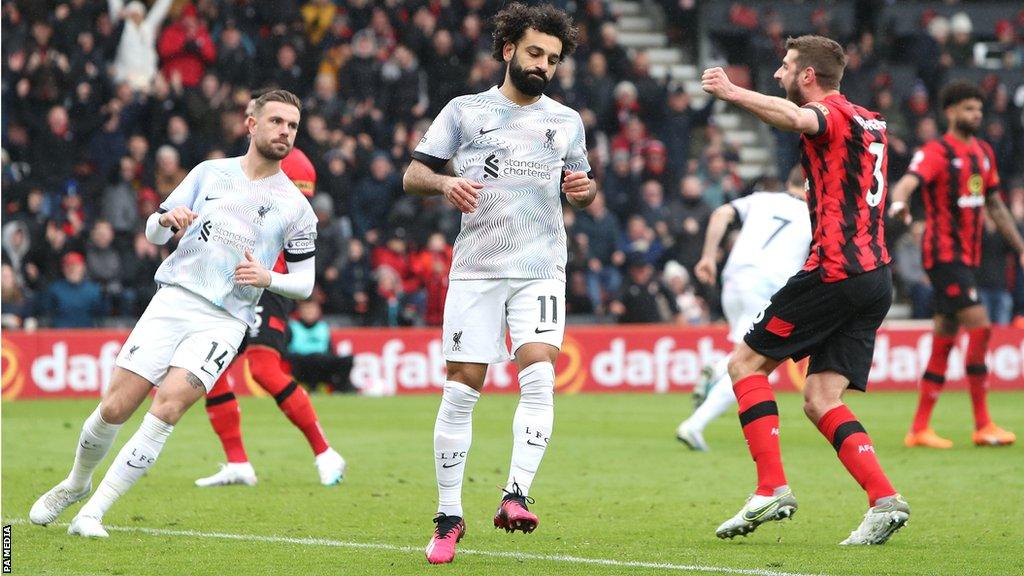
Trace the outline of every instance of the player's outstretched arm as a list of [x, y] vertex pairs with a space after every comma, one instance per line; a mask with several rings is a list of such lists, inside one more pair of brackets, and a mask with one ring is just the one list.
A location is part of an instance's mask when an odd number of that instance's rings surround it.
[[1014, 220], [998, 192], [991, 192], [986, 199], [986, 207], [990, 216], [1001, 234], [1019, 255], [1021, 266], [1024, 266], [1024, 240], [1018, 230]]
[[702, 255], [694, 270], [698, 280], [707, 285], [712, 286], [716, 285], [717, 269], [717, 251], [728, 227], [735, 220], [736, 210], [729, 204], [724, 204], [716, 209], [711, 215], [706, 232]]
[[718, 67], [705, 70], [702, 76], [702, 87], [704, 91], [721, 100], [735, 104], [747, 110], [763, 121], [779, 129], [807, 134], [818, 134], [821, 130], [819, 116], [814, 111], [801, 107], [786, 99], [766, 95], [739, 87], [733, 84], [724, 70]]
[[587, 173], [583, 172], [578, 172], [566, 171], [562, 184], [562, 191], [566, 196], [569, 203], [574, 207], [578, 209], [585, 208], [591, 204], [596, 196], [597, 189], [595, 182], [588, 177]]
[[451, 204], [464, 213], [470, 213], [474, 212], [479, 202], [479, 190], [484, 187], [481, 183], [464, 178], [449, 176], [437, 173], [425, 164], [417, 160], [412, 160], [403, 178], [403, 187], [406, 192], [421, 195], [443, 195]]
[[147, 221], [146, 230], [146, 236], [149, 241], [158, 245], [166, 244], [178, 230], [186, 229], [199, 215], [186, 206], [179, 206], [167, 212], [152, 214]]
[[914, 191], [920, 185], [920, 177], [912, 173], [908, 173], [903, 176], [893, 187], [891, 191], [892, 202], [889, 210], [889, 216], [894, 219], [898, 219], [909, 225], [912, 219], [909, 208], [909, 200]]

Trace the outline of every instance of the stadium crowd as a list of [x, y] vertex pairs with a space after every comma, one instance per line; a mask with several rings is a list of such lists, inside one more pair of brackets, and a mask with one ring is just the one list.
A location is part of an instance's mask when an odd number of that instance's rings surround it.
[[[3, 246], [2, 301], [4, 326], [82, 327], [137, 317], [154, 293], [153, 274], [169, 248], [150, 245], [142, 232], [145, 219], [199, 161], [244, 153], [247, 142], [243, 111], [254, 93], [271, 85], [291, 90], [304, 100], [303, 120], [297, 145], [313, 162], [319, 176], [312, 204], [319, 221], [316, 296], [327, 314], [340, 315], [359, 325], [439, 325], [460, 214], [441, 199], [404, 195], [400, 177], [429, 121], [453, 96], [487, 90], [505, 71], [490, 55], [489, 20], [500, 6], [498, 1], [241, 0], [55, 1], [3, 1]], [[583, 30], [580, 49], [560, 67], [548, 94], [581, 112], [600, 196], [588, 209], [563, 211], [570, 246], [566, 304], [570, 313], [626, 322], [708, 323], [721, 317], [716, 291], [691, 279], [713, 209], [756, 188], [782, 188], [774, 177], [746, 183], [737, 174], [739, 153], [716, 124], [711, 102], [696, 107], [681, 82], [654, 79], [647, 52], [627, 49], [618, 43], [615, 13], [605, 0], [555, 1], [570, 10]], [[934, 97], [956, 66], [1018, 71], [1016, 86], [997, 74], [982, 77], [987, 119], [983, 135], [996, 150], [1011, 211], [1024, 228], [1024, 87], [1020, 86], [1024, 59], [1024, 10], [989, 30], [975, 30], [966, 11], [948, 18], [930, 13], [910, 46], [888, 41], [867, 0], [846, 36], [834, 29], [829, 10], [808, 7], [806, 21], [759, 6], [732, 3], [727, 22], [744, 38], [712, 36], [712, 43], [730, 63], [747, 67], [755, 83], [782, 58], [786, 35], [813, 30], [845, 41], [850, 65], [842, 88], [853, 101], [880, 110], [890, 124], [890, 182], [902, 175], [916, 147], [942, 133]], [[1024, 313], [1024, 277], [1000, 237], [989, 229], [980, 282], [996, 323]], [[890, 234], [901, 290], [915, 317], [929, 317], [929, 286], [920, 264], [920, 225], [891, 224]], [[703, 16], [692, 0], [662, 1], [671, 40], [693, 55]], [[785, 175], [795, 163], [796, 143], [778, 133], [776, 173]], [[909, 83], [892, 71], [911, 68]]]

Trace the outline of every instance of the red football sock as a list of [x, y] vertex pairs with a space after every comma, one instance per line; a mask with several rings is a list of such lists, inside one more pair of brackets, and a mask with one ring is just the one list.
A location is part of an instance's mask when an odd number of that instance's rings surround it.
[[329, 449], [329, 445], [322, 429], [318, 421], [317, 415], [305, 389], [293, 381], [277, 398], [279, 407], [294, 425], [299, 428], [306, 437], [315, 455], [319, 455]]
[[206, 410], [212, 427], [219, 438], [229, 463], [241, 463], [248, 462], [242, 439], [240, 423], [240, 409], [236, 398], [232, 391], [222, 394], [208, 397], [206, 401]]
[[315, 455], [319, 455], [329, 448], [328, 444], [306, 390], [300, 386], [287, 374], [282, 371], [280, 355], [274, 350], [252, 346], [246, 353], [251, 373], [258, 384], [274, 397], [280, 409], [288, 418], [306, 437]]
[[955, 336], [934, 335], [931, 354], [927, 367], [920, 381], [920, 391], [919, 402], [912, 426], [912, 432], [919, 432], [928, 428], [932, 412], [945, 383], [945, 376], [947, 369], [949, 355], [955, 343]]
[[890, 496], [896, 493], [881, 467], [870, 439], [866, 431], [846, 405], [842, 404], [826, 413], [817, 424], [820, 431], [836, 450], [840, 460], [849, 472], [867, 493], [870, 506], [874, 506], [879, 498]]
[[758, 478], [757, 495], [771, 496], [776, 488], [787, 484], [781, 458], [779, 443], [779, 422], [778, 411], [773, 392], [765, 375], [754, 374], [740, 380], [733, 386], [738, 402], [740, 423], [751, 454], [756, 464]]
[[976, 431], [988, 425], [991, 421], [987, 406], [987, 383], [988, 371], [985, 362], [985, 358], [991, 334], [991, 327], [982, 327], [968, 330], [968, 345], [965, 364], [965, 369], [969, 385], [975, 421]]

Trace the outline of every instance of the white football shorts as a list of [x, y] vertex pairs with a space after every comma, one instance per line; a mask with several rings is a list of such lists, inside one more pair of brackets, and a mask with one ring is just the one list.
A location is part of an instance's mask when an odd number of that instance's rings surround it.
[[167, 285], [157, 292], [118, 353], [115, 365], [140, 375], [157, 387], [172, 366], [185, 369], [202, 380], [208, 392], [235, 356], [247, 329], [245, 323], [201, 297], [183, 288]]
[[740, 281], [732, 281], [723, 277], [723, 287], [721, 295], [721, 305], [730, 328], [729, 333], [729, 340], [734, 343], [740, 342], [753, 324], [756, 317], [766, 306], [774, 294], [781, 286], [777, 287], [763, 281], [746, 282]]
[[[447, 361], [493, 364], [511, 360], [520, 346], [527, 343], [545, 343], [560, 349], [564, 335], [565, 313], [565, 283], [557, 279], [487, 279], [483, 280], [454, 280], [450, 282], [445, 304], [443, 327], [443, 352]], [[511, 336], [511, 355], [506, 343], [506, 333]]]

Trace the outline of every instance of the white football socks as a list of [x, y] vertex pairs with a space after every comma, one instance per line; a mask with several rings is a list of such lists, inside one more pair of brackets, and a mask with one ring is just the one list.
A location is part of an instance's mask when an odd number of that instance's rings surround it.
[[472, 439], [472, 415], [473, 409], [480, 396], [480, 392], [464, 384], [448, 380], [444, 386], [442, 398], [434, 429], [434, 446], [435, 466], [439, 498], [438, 512], [453, 516], [463, 517], [462, 500], [462, 487], [467, 458]]
[[725, 412], [736, 402], [736, 398], [732, 382], [727, 370], [718, 373], [716, 364], [716, 373], [718, 377], [703, 403], [687, 421], [692, 429], [703, 431], [710, 422]]
[[147, 413], [139, 429], [122, 448], [90, 500], [84, 505], [79, 514], [100, 519], [118, 498], [126, 493], [155, 462], [174, 426], [164, 422], [151, 413]]
[[513, 421], [513, 445], [510, 469], [506, 490], [513, 491], [513, 483], [517, 484], [523, 495], [527, 495], [536, 474], [551, 435], [553, 426], [553, 391], [555, 376], [554, 366], [548, 362], [537, 362], [521, 370], [519, 374], [520, 392], [520, 400]]
[[114, 441], [121, 426], [120, 424], [109, 424], [102, 419], [100, 407], [98, 405], [95, 410], [84, 422], [76, 450], [75, 459], [72, 469], [66, 481], [69, 489], [75, 492], [81, 492], [89, 483], [95, 469], [107, 454]]

